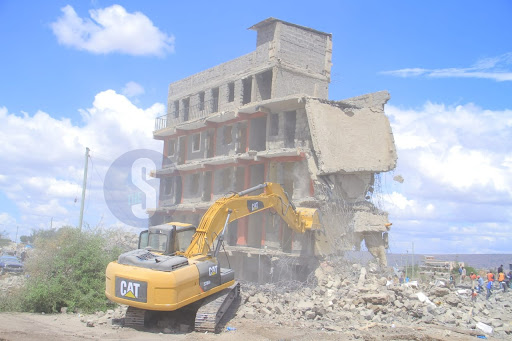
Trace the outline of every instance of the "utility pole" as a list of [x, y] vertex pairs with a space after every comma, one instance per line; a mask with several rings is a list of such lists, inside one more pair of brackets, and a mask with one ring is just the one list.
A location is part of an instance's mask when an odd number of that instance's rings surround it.
[[412, 273], [411, 278], [415, 277], [414, 276], [415, 267], [414, 252], [414, 242], [412, 242]]
[[19, 226], [17, 226], [16, 235], [15, 239], [16, 249], [17, 247], [17, 239]]
[[79, 225], [79, 229], [81, 232], [82, 228], [83, 218], [84, 205], [86, 189], [87, 176], [88, 166], [88, 160], [90, 148], [86, 147], [85, 159], [84, 174], [82, 190], [82, 195], [80, 212]]

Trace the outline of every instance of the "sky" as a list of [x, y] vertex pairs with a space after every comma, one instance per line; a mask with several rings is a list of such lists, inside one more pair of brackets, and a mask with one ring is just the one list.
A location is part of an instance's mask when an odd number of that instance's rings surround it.
[[[415, 253], [511, 253], [512, 231], [512, 70], [512, 1], [487, 1], [260, 1], [249, 8], [236, 1], [209, 2], [205, 1], [52, 1], [0, 0], [0, 183], [0, 232], [5, 232], [12, 240], [33, 230], [78, 224], [86, 146], [90, 149], [84, 219], [85, 228], [121, 226], [105, 204], [103, 185], [108, 170], [116, 158], [132, 150], [143, 149], [161, 150], [162, 142], [151, 139], [155, 117], [165, 114], [168, 88], [170, 83], [253, 51], [256, 45], [256, 32], [246, 29], [270, 16], [333, 34], [333, 53], [329, 99], [338, 100], [386, 89], [392, 96], [385, 109], [391, 123], [398, 154], [397, 169], [380, 175], [374, 200], [386, 210], [393, 225], [390, 234], [390, 253], [411, 252], [413, 243]], [[403, 177], [403, 184], [392, 180], [397, 174]]]

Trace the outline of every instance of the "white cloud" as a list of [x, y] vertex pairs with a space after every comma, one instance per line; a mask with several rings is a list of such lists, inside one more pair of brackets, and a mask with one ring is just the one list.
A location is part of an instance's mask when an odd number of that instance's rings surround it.
[[123, 95], [127, 96], [128, 97], [135, 97], [144, 94], [145, 92], [144, 88], [139, 84], [135, 82], [131, 81], [126, 84], [122, 90]]
[[[139, 108], [124, 96], [112, 90], [107, 90], [96, 94], [91, 108], [79, 110], [83, 118], [83, 124], [74, 126], [68, 118], [57, 119], [40, 110], [32, 116], [28, 114], [18, 115], [11, 113], [5, 108], [0, 107], [0, 142], [3, 146], [0, 150], [0, 164], [9, 165], [0, 171], [0, 191], [17, 206], [21, 218], [17, 221], [7, 220], [6, 229], [14, 237], [16, 223], [27, 233], [33, 228], [48, 227], [53, 218], [53, 227], [68, 224], [76, 225], [78, 220], [82, 187], [85, 147], [90, 147], [90, 154], [87, 189], [87, 196], [85, 202], [85, 221], [92, 226], [102, 221], [102, 216], [111, 223], [117, 222], [106, 207], [103, 195], [103, 179], [108, 168], [117, 157], [128, 151], [145, 148], [161, 151], [161, 142], [153, 140], [152, 135], [155, 117], [165, 114], [165, 106], [159, 102], [146, 109]], [[0, 224], [5, 220], [0, 213]]]
[[434, 78], [472, 78], [491, 79], [497, 81], [512, 81], [512, 51], [499, 56], [478, 60], [473, 66], [466, 68], [447, 68], [435, 69], [413, 68], [408, 68], [379, 72], [382, 74], [405, 78], [410, 77], [417, 77], [422, 76]]
[[89, 10], [90, 18], [83, 18], [79, 17], [72, 6], [68, 5], [62, 8], [63, 15], [50, 25], [60, 44], [91, 52], [97, 54], [104, 54], [116, 52], [132, 55], [155, 55], [160, 56], [174, 52], [174, 36], [161, 32], [148, 17], [139, 12], [129, 13], [121, 5], [114, 5], [103, 9]]
[[483, 197], [512, 200], [512, 176], [510, 162], [512, 155], [512, 128], [510, 124], [512, 117], [512, 110], [496, 111], [485, 110], [472, 104], [452, 107], [428, 103], [420, 110], [404, 110], [391, 106], [386, 106], [386, 112], [390, 115], [399, 157], [400, 174], [418, 175], [422, 180], [422, 187], [416, 189], [415, 194], [420, 194], [422, 190], [431, 193], [431, 184], [438, 190], [462, 195], [480, 193], [481, 197], [473, 200], [483, 200]]
[[511, 240], [512, 216], [512, 110], [493, 111], [484, 109], [472, 104], [453, 106], [427, 103], [418, 110], [398, 108], [390, 105], [386, 106], [386, 112], [390, 118], [398, 152], [398, 166], [395, 172], [403, 176], [405, 182], [401, 183], [392, 180], [394, 173], [382, 174], [379, 181], [383, 193], [373, 193], [389, 213], [389, 218], [393, 225], [391, 236], [394, 244], [394, 252], [404, 252], [414, 240], [419, 253], [506, 253]]

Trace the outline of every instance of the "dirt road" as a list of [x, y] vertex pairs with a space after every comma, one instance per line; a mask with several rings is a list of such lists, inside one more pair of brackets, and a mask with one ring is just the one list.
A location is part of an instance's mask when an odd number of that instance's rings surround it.
[[286, 326], [280, 326], [267, 322], [256, 320], [237, 318], [231, 320], [229, 326], [237, 329], [233, 331], [224, 331], [219, 334], [208, 334], [193, 332], [169, 335], [156, 331], [143, 331], [115, 326], [110, 324], [87, 327], [86, 323], [81, 322], [78, 314], [60, 314], [48, 315], [24, 313], [0, 313], [0, 341], [51, 340], [190, 340], [224, 340], [229, 341], [242, 340], [246, 341], [263, 340], [388, 340], [475, 340], [475, 336], [471, 336], [433, 326], [429, 327], [388, 326], [369, 323], [365, 328], [354, 329], [349, 326], [341, 326], [336, 330], [319, 330], [299, 324]]

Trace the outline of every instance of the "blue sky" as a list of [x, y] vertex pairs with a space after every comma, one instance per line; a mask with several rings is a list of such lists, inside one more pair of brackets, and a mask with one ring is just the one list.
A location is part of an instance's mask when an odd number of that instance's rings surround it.
[[[114, 159], [128, 150], [140, 148], [161, 149], [160, 142], [151, 140], [154, 117], [164, 114], [169, 83], [255, 50], [256, 33], [246, 28], [271, 16], [333, 34], [333, 63], [329, 98], [337, 100], [386, 89], [392, 94], [386, 110], [392, 124], [399, 158], [395, 172], [381, 175], [382, 193], [376, 200], [389, 211], [392, 223], [391, 252], [405, 252], [414, 241], [416, 253], [509, 253], [512, 239], [512, 39], [512, 3], [508, 1], [314, 1], [260, 1], [249, 8], [236, 1], [213, 2], [129, 1], [0, 1], [0, 143], [0, 231], [5, 231], [14, 239], [17, 225], [19, 235], [30, 233], [31, 229], [77, 223], [85, 146], [92, 148], [85, 221], [91, 226], [111, 226], [115, 221], [104, 204], [101, 185], [107, 169]], [[402, 175], [405, 180], [402, 184], [392, 181], [394, 175]]]

